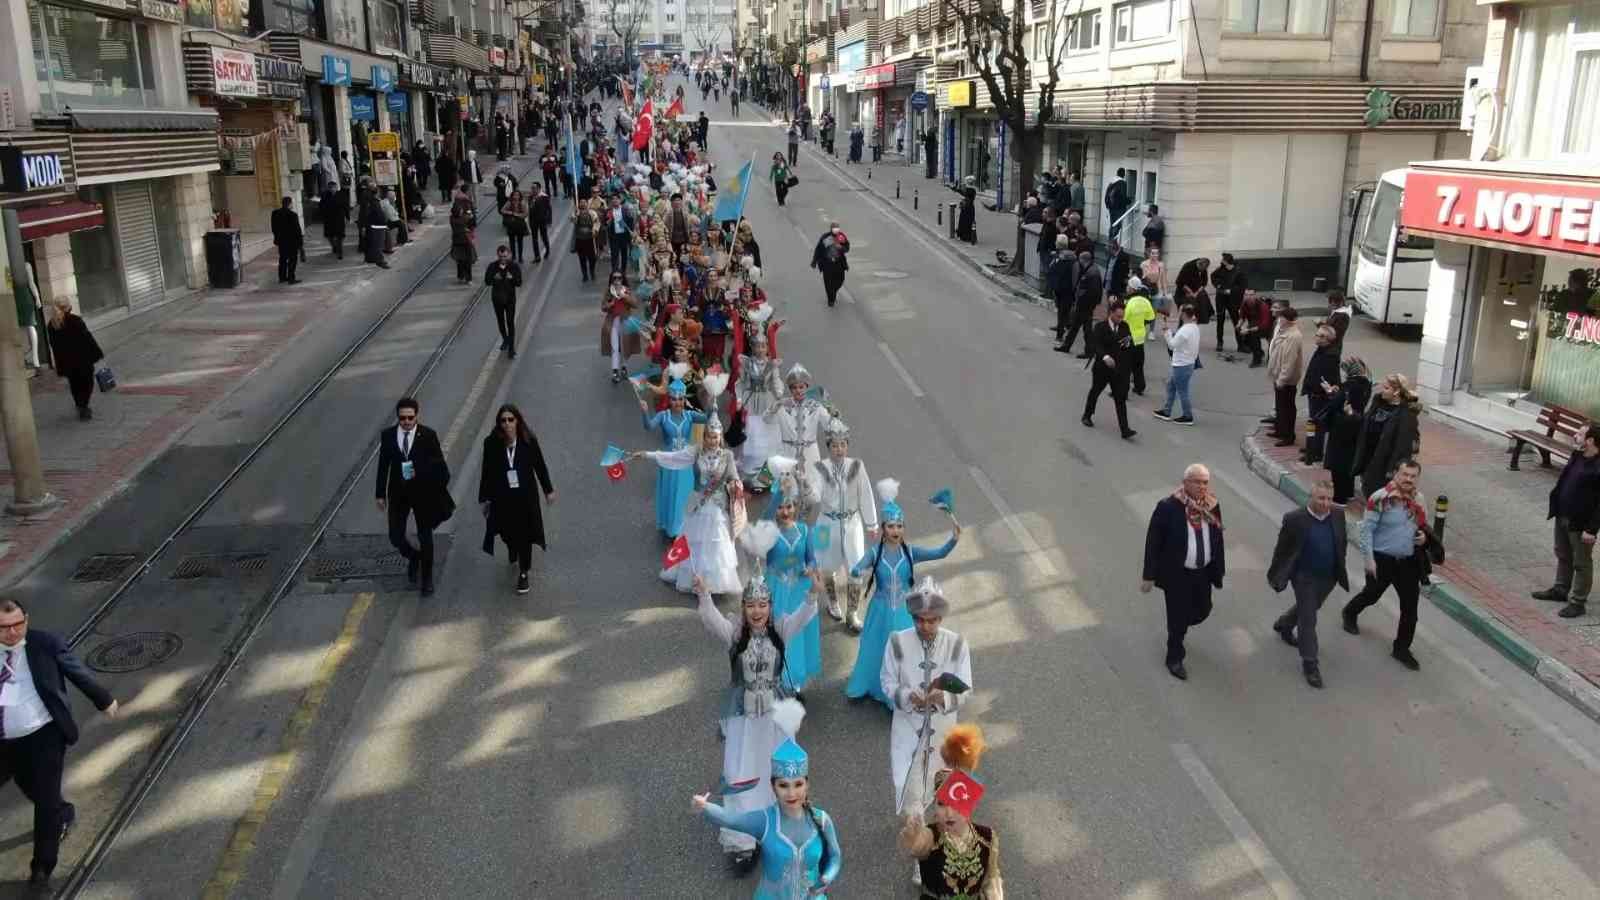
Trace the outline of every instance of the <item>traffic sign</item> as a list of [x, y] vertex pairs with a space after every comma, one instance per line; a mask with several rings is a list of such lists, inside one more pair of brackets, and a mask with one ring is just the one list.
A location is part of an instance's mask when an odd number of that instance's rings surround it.
[[374, 152], [400, 152], [400, 139], [398, 134], [393, 132], [374, 132], [369, 135], [369, 151]]
[[913, 109], [918, 110], [924, 110], [929, 104], [929, 95], [921, 91], [915, 91], [910, 96], [910, 104]]

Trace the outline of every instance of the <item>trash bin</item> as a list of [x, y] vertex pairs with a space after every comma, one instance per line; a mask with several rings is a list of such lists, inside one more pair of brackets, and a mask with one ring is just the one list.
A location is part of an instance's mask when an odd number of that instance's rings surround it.
[[206, 232], [204, 240], [205, 252], [210, 287], [217, 288], [236, 288], [242, 279], [241, 238], [239, 229], [219, 229]]
[[953, 239], [957, 238], [957, 223], [959, 212], [960, 202], [954, 201], [948, 203], [949, 237]]

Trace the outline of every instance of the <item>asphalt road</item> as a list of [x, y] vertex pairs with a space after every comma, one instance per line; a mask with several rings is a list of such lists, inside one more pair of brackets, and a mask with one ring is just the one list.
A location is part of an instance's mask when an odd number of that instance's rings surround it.
[[[768, 293], [790, 321], [779, 340], [786, 362], [805, 362], [841, 407], [872, 477], [898, 477], [915, 542], [942, 542], [944, 518], [919, 499], [951, 485], [966, 534], [950, 559], [927, 567], [955, 600], [948, 624], [972, 640], [975, 690], [963, 717], [983, 724], [993, 748], [980, 771], [990, 790], [977, 817], [1000, 831], [1009, 897], [1592, 897], [1600, 893], [1593, 832], [1600, 815], [1600, 731], [1427, 607], [1413, 675], [1388, 659], [1393, 600], [1365, 616], [1360, 639], [1339, 632], [1332, 599], [1322, 630], [1325, 691], [1312, 691], [1268, 626], [1287, 601], [1266, 589], [1262, 570], [1284, 503], [1242, 468], [1237, 439], [1270, 403], [1261, 374], [1209, 358], [1195, 385], [1200, 425], [1186, 429], [1154, 421], [1150, 399], [1134, 400], [1135, 442], [1119, 441], [1107, 400], [1092, 431], [1077, 424], [1089, 378], [1076, 361], [1048, 351], [1046, 311], [1015, 304], [807, 156], [787, 207], [779, 209], [765, 180], [753, 186], [748, 214], [762, 243]], [[524, 303], [523, 353], [509, 366], [492, 352], [487, 311], [423, 396], [425, 421], [460, 433], [451, 455], [464, 501], [437, 596], [425, 602], [384, 582], [297, 592], [283, 607], [109, 858], [89, 897], [198, 896], [207, 884], [231, 883], [236, 897], [743, 897], [754, 887], [724, 874], [712, 829], [689, 814], [689, 797], [716, 784], [720, 762], [714, 718], [728, 664], [683, 597], [659, 583], [648, 466], [613, 485], [595, 465], [604, 443], [650, 447], [627, 386], [613, 386], [598, 351], [598, 286], [579, 285], [575, 260], [564, 254], [548, 292], [536, 281]], [[846, 703], [839, 689], [855, 657], [852, 637], [826, 620], [823, 683], [813, 685], [802, 740], [812, 756], [813, 799], [837, 819], [845, 860], [834, 898], [910, 897], [906, 861], [895, 853], [885, 711]], [[1190, 636], [1189, 682], [1175, 682], [1161, 666], [1164, 631], [1161, 599], [1135, 590], [1148, 511], [1191, 461], [1210, 462], [1228, 522], [1229, 576], [1213, 617]], [[559, 494], [545, 515], [551, 553], [535, 561], [534, 593], [517, 598], [506, 562], [478, 553], [475, 448], [502, 398], [519, 403], [537, 427]], [[720, 108], [710, 145], [724, 183], [738, 164], [782, 149], [779, 129]], [[812, 243], [832, 219], [853, 237], [845, 300], [830, 311], [808, 262]], [[365, 428], [391, 400], [351, 390], [340, 412]], [[364, 489], [339, 518], [342, 533], [377, 533]], [[251, 527], [271, 498], [259, 497], [219, 527]], [[283, 497], [312, 474], [301, 459], [284, 461]], [[338, 666], [323, 665], [342, 628], [351, 640]], [[251, 825], [233, 856], [222, 853], [242, 818]], [[1165, 353], [1153, 349], [1148, 368], [1158, 393]]]

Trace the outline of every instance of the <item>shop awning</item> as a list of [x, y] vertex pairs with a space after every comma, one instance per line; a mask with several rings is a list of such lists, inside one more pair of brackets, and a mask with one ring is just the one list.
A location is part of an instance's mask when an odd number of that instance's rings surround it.
[[215, 131], [218, 125], [218, 116], [215, 110], [207, 109], [69, 109], [68, 114], [73, 130], [94, 131]]
[[100, 204], [81, 201], [73, 199], [53, 204], [17, 209], [21, 239], [25, 242], [49, 236], [103, 227], [105, 223], [104, 209]]

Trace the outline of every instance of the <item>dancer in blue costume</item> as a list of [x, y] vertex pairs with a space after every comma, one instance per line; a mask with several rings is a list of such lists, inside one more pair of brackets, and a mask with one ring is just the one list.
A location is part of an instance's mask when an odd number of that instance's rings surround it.
[[891, 633], [914, 627], [914, 622], [905, 605], [905, 599], [912, 591], [915, 563], [945, 558], [956, 547], [962, 529], [952, 513], [950, 517], [953, 533], [949, 540], [939, 548], [914, 547], [904, 542], [904, 513], [895, 501], [900, 484], [890, 477], [877, 482], [877, 490], [881, 505], [882, 538], [851, 568], [851, 576], [858, 577], [868, 574], [871, 597], [860, 639], [857, 659], [845, 689], [847, 698], [858, 699], [869, 695], [893, 710], [894, 705], [881, 688], [881, 664]]
[[795, 700], [778, 700], [772, 715], [790, 734], [771, 757], [771, 784], [778, 802], [764, 809], [735, 814], [709, 801], [709, 794], [695, 795], [692, 807], [718, 826], [747, 834], [759, 840], [761, 876], [753, 900], [826, 900], [826, 890], [838, 879], [843, 860], [833, 822], [826, 812], [812, 805], [809, 800], [808, 755], [792, 737], [805, 711]]
[[[641, 398], [639, 402], [645, 430], [659, 434], [662, 439], [662, 449], [666, 451], [678, 451], [689, 445], [694, 425], [706, 423], [706, 415], [686, 407], [686, 387], [681, 380], [673, 380], [668, 389], [668, 408], [652, 414], [646, 401]], [[694, 472], [692, 468], [678, 469], [661, 468], [658, 472], [655, 501], [657, 527], [669, 538], [675, 538], [682, 532], [686, 505], [694, 489]]]
[[[792, 474], [780, 476], [775, 486], [772, 503], [776, 521], [753, 522], [746, 530], [746, 550], [764, 561], [765, 579], [770, 590], [773, 619], [780, 619], [803, 608], [809, 601], [816, 574], [816, 561], [811, 528], [797, 519], [797, 502], [800, 491]], [[821, 672], [820, 623], [813, 617], [806, 626], [787, 640], [785, 654], [788, 683], [795, 692], [802, 691], [812, 677]]]

